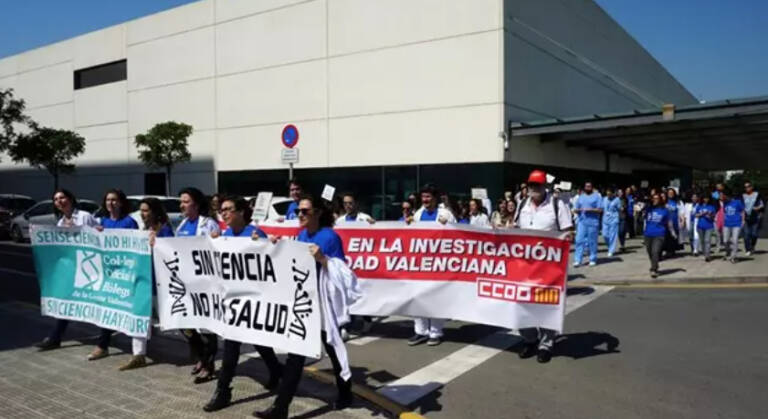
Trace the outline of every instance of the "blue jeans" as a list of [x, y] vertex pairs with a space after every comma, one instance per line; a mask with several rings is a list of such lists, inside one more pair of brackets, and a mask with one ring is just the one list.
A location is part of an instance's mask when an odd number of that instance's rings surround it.
[[744, 224], [743, 229], [743, 234], [745, 246], [745, 250], [748, 252], [753, 252], [755, 248], [759, 235], [760, 226], [762, 222], [762, 218], [758, 218], [755, 222], [752, 223], [748, 222]]
[[599, 232], [598, 227], [598, 223], [589, 221], [581, 220], [577, 226], [576, 243], [574, 257], [574, 263], [581, 263], [586, 248], [589, 248], [589, 258], [590, 262], [597, 262], [597, 256], [598, 238]]

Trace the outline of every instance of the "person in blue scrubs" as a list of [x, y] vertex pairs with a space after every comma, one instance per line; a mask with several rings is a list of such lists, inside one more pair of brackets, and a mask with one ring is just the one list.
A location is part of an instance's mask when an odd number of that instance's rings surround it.
[[591, 182], [586, 182], [583, 191], [576, 200], [574, 207], [574, 211], [578, 217], [575, 252], [574, 255], [574, 267], [580, 266], [585, 251], [588, 247], [589, 253], [589, 266], [595, 266], [597, 262], [597, 254], [600, 217], [602, 210], [602, 199], [599, 193], [595, 192]]
[[293, 201], [288, 207], [284, 219], [287, 220], [292, 220], [298, 218], [298, 206], [299, 200], [303, 193], [303, 188], [297, 179], [293, 178], [288, 182], [289, 190], [289, 196]]
[[[298, 217], [301, 229], [297, 238], [299, 242], [310, 243], [310, 252], [317, 262], [318, 280], [321, 269], [327, 266], [329, 258], [345, 259], [341, 237], [332, 229], [334, 222], [333, 212], [318, 197], [305, 195], [299, 199], [298, 212]], [[265, 419], [287, 419], [289, 406], [297, 390], [304, 369], [305, 357], [300, 355], [289, 354], [287, 358], [277, 397], [267, 410], [259, 412], [254, 412], [254, 416]], [[352, 404], [353, 396], [351, 389], [351, 380], [344, 380], [341, 376], [341, 366], [333, 346], [327, 343], [326, 332], [322, 331], [322, 340], [325, 350], [331, 361], [336, 379], [338, 395], [333, 409], [338, 410], [347, 408]]]
[[602, 226], [602, 234], [608, 248], [607, 256], [612, 257], [616, 251], [619, 233], [619, 224], [620, 212], [622, 207], [620, 198], [614, 195], [614, 192], [612, 188], [608, 188], [602, 204], [603, 211]]
[[[101, 218], [100, 225], [95, 228], [101, 232], [106, 229], [138, 229], [138, 224], [130, 215], [131, 210], [130, 205], [124, 192], [118, 189], [110, 189], [104, 196], [102, 202], [102, 207], [107, 212], [107, 216]], [[90, 361], [106, 358], [109, 354], [109, 346], [113, 330], [104, 328], [101, 328], [97, 346], [86, 358]], [[143, 355], [139, 354], [134, 353], [134, 355]]]
[[650, 273], [653, 278], [658, 277], [658, 270], [659, 262], [663, 248], [666, 234], [670, 234], [675, 238], [677, 237], [674, 231], [672, 221], [668, 210], [663, 202], [662, 197], [659, 193], [652, 194], [652, 202], [650, 207], [645, 210], [645, 229], [644, 233], [645, 239], [645, 244], [651, 263]]
[[[223, 237], [238, 237], [258, 239], [266, 239], [267, 235], [259, 228], [249, 223], [253, 211], [242, 197], [221, 197], [220, 206], [220, 212], [224, 221], [228, 227], [222, 234]], [[218, 411], [230, 405], [232, 394], [230, 385], [234, 376], [240, 354], [241, 342], [225, 339], [224, 344], [224, 352], [222, 358], [222, 364], [218, 377], [216, 389], [211, 399], [202, 409], [207, 412]], [[270, 377], [265, 387], [272, 391], [277, 389], [283, 369], [272, 348], [259, 345], [253, 345], [268, 368]]]
[[625, 229], [631, 239], [635, 237], [635, 222], [634, 211], [635, 195], [631, 186], [625, 189], [626, 206], [625, 211], [626, 215], [625, 224], [626, 228]]

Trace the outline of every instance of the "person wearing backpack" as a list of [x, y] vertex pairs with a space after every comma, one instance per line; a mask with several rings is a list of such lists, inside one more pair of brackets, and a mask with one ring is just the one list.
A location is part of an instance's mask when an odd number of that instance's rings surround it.
[[[567, 231], [573, 228], [571, 213], [567, 203], [553, 196], [545, 189], [546, 179], [546, 174], [539, 170], [535, 170], [528, 176], [528, 188], [529, 194], [519, 205], [515, 218], [515, 228], [545, 231]], [[519, 353], [521, 360], [537, 355], [538, 362], [543, 363], [549, 362], [552, 356], [552, 350], [557, 331], [543, 328], [522, 328], [519, 333], [525, 342]]]

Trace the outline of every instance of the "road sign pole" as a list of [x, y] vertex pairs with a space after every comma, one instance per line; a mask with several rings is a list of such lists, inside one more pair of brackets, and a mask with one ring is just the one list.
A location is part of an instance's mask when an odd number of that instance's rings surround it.
[[289, 181], [293, 179], [293, 163], [289, 163]]

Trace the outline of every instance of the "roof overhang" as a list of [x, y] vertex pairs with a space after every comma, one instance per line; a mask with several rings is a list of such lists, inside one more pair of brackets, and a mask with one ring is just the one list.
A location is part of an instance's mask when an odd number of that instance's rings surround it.
[[665, 112], [660, 109], [609, 115], [593, 115], [585, 117], [514, 123], [510, 124], [511, 137], [538, 136], [541, 142], [562, 142], [569, 147], [583, 147], [589, 150], [605, 152], [625, 157], [678, 167], [685, 167], [704, 170], [751, 169], [768, 168], [768, 97], [760, 97], [694, 105], [676, 109], [672, 112]]

